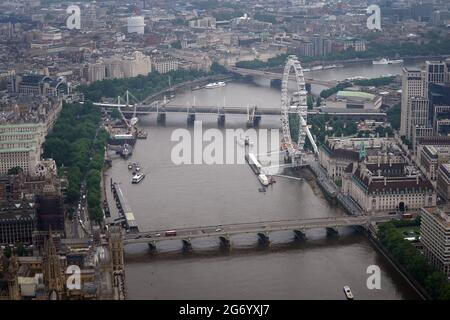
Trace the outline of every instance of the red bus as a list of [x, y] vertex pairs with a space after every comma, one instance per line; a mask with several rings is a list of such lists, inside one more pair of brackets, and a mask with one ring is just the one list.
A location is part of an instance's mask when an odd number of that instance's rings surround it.
[[167, 231], [165, 232], [165, 236], [176, 236], [177, 234], [177, 232], [173, 230], [169, 231]]

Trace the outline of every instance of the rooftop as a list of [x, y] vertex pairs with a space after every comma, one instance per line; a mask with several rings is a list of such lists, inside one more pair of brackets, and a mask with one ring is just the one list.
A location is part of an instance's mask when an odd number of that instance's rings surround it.
[[433, 216], [436, 220], [440, 222], [446, 229], [450, 229], [450, 208], [446, 207], [424, 207], [422, 210]]
[[338, 91], [337, 96], [338, 99], [355, 98], [359, 99], [372, 100], [376, 97], [374, 94], [366, 93], [367, 92], [349, 91]]

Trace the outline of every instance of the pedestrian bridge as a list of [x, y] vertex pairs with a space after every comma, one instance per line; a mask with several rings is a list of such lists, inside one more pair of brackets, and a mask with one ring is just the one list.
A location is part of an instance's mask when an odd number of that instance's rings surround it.
[[261, 243], [270, 245], [269, 232], [292, 230], [297, 238], [302, 238], [305, 236], [304, 232], [308, 229], [326, 228], [328, 232], [337, 233], [337, 228], [348, 226], [359, 226], [368, 227], [371, 223], [384, 222], [394, 219], [392, 215], [383, 215], [367, 216], [348, 216], [306, 219], [292, 220], [269, 221], [223, 225], [217, 226], [210, 226], [187, 228], [171, 229], [170, 235], [166, 235], [167, 230], [157, 230], [135, 233], [130, 233], [124, 236], [124, 245], [131, 244], [148, 243], [151, 248], [156, 248], [156, 244], [161, 241], [174, 240], [182, 241], [185, 248], [189, 248], [193, 239], [200, 238], [215, 237], [220, 239], [221, 245], [230, 247], [230, 238], [232, 235], [253, 233], [258, 235]]

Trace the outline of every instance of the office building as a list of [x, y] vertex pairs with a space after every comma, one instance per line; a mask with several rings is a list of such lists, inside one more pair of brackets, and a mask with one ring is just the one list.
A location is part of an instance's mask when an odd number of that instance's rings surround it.
[[401, 118], [400, 135], [405, 136], [408, 140], [412, 141], [413, 131], [416, 126], [427, 126], [428, 124], [429, 108], [428, 93], [426, 77], [426, 73], [419, 69], [403, 67], [402, 90], [401, 113]]
[[426, 207], [422, 209], [420, 232], [421, 236], [421, 242], [423, 245], [425, 257], [429, 260], [431, 264], [449, 277], [450, 277], [450, 212], [446, 207]]

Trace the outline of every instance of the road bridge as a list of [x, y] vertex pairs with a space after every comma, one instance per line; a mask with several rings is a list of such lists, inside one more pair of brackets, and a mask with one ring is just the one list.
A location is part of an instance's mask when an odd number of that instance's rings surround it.
[[182, 241], [185, 247], [189, 247], [193, 239], [202, 238], [215, 237], [219, 239], [223, 245], [230, 245], [230, 237], [239, 234], [257, 234], [261, 242], [266, 243], [270, 243], [269, 237], [271, 232], [280, 231], [293, 231], [298, 236], [304, 237], [305, 230], [311, 229], [324, 228], [328, 231], [335, 230], [340, 227], [353, 226], [360, 226], [367, 227], [372, 223], [385, 222], [393, 219], [393, 215], [378, 215], [374, 216], [350, 216], [319, 218], [291, 220], [269, 221], [211, 226], [195, 227], [189, 228], [171, 229], [169, 234], [166, 235], [167, 230], [157, 230], [134, 233], [130, 233], [124, 236], [124, 245], [146, 243], [155, 248], [159, 241], [175, 240]]
[[[282, 79], [283, 75], [281, 72], [279, 73], [268, 71], [250, 69], [234, 67], [229, 66], [231, 67], [227, 67], [228, 71], [232, 72], [237, 73], [244, 76], [256, 76], [266, 78], [271, 80], [276, 79]], [[322, 80], [305, 77], [305, 82], [307, 83], [320, 85], [328, 87], [334, 87], [340, 82], [336, 80]], [[289, 77], [293, 80], [295, 80], [295, 76], [293, 75]]]

